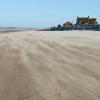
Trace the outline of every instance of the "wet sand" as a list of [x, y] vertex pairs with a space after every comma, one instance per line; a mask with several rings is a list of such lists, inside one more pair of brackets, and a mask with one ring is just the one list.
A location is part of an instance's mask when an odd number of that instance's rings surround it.
[[0, 33], [0, 100], [100, 100], [100, 32], [90, 31], [75, 31], [55, 32], [35, 31], [29, 30], [31, 31], [26, 31], [10, 32], [6, 34], [1, 32]]

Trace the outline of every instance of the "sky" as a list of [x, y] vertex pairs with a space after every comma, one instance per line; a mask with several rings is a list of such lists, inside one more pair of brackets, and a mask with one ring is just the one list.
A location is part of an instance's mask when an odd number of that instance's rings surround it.
[[42, 28], [46, 27], [55, 26], [59, 24], [62, 24], [67, 21], [73, 21], [71, 22], [75, 23], [76, 19], [77, 16], [84, 17], [90, 16], [91, 17], [96, 17], [99, 22], [100, 22], [100, 12], [99, 14], [100, 6], [100, 0], [0, 0], [0, 27], [29, 27]]

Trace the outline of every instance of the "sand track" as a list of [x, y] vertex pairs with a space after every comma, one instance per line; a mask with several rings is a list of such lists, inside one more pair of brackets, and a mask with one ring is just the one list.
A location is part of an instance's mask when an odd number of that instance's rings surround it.
[[6, 34], [0, 34], [0, 100], [100, 100], [100, 32], [86, 31], [82, 31], [60, 32], [46, 32], [26, 31], [23, 31], [19, 32], [13, 32]]

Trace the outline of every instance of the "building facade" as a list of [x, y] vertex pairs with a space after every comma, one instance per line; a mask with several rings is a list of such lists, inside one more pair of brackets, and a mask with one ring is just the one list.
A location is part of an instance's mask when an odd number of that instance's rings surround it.
[[76, 24], [76, 25], [81, 26], [90, 26], [97, 25], [97, 23], [96, 18], [89, 18], [89, 16], [87, 17], [77, 17]]

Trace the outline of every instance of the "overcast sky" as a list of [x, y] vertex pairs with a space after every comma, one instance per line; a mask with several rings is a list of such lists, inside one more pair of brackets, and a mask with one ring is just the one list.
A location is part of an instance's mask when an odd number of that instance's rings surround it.
[[45, 27], [54, 26], [58, 24], [62, 24], [66, 21], [69, 20], [73, 22], [75, 22], [77, 16], [86, 17], [88, 16], [93, 17], [97, 17], [97, 18], [100, 22], [100, 0], [0, 0], [0, 27], [9, 26], [27, 27]]

